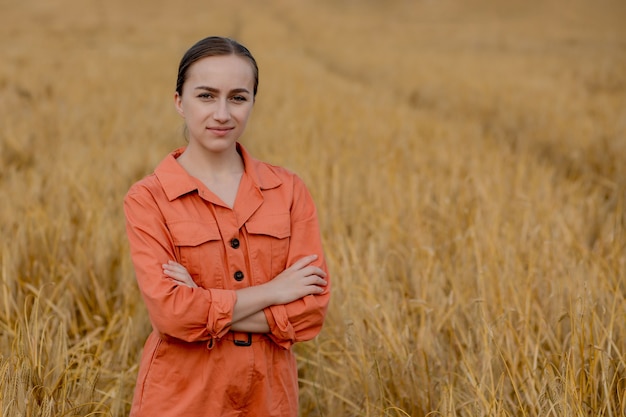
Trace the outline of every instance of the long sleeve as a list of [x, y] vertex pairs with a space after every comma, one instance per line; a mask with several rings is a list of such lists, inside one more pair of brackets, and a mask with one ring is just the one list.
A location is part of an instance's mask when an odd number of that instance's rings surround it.
[[126, 228], [137, 281], [154, 329], [162, 335], [180, 339], [188, 342], [201, 341], [222, 337], [230, 328], [236, 296], [233, 290], [217, 289], [191, 288], [179, 285], [163, 274], [162, 264], [170, 260], [180, 261], [174, 241], [159, 203], [168, 204], [165, 195], [145, 186], [137, 184], [131, 188], [124, 201], [124, 209], [126, 217]]
[[312, 339], [321, 331], [330, 298], [331, 282], [324, 256], [319, 227], [316, 208], [311, 195], [302, 181], [297, 176], [294, 185], [293, 201], [291, 209], [291, 233], [287, 265], [289, 266], [299, 259], [308, 255], [315, 254], [319, 256], [315, 264], [327, 273], [328, 284], [322, 294], [316, 295], [310, 295], [285, 305], [275, 305], [264, 310], [270, 329], [269, 337], [276, 343], [284, 348], [289, 349], [294, 343]]

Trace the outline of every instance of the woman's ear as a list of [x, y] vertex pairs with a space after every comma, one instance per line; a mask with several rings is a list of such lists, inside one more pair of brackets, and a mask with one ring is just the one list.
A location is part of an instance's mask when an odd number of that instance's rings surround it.
[[174, 97], [174, 101], [175, 107], [178, 113], [184, 118], [184, 113], [182, 105], [182, 96], [177, 92], [175, 92]]

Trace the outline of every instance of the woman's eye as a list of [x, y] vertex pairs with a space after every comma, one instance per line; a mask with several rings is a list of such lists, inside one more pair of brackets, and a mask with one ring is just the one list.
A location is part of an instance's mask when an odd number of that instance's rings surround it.
[[204, 99], [209, 99], [213, 97], [213, 95], [209, 93], [202, 93], [198, 95], [199, 98]]
[[247, 98], [243, 96], [234, 96], [233, 99], [234, 101], [239, 102], [243, 102], [247, 101]]

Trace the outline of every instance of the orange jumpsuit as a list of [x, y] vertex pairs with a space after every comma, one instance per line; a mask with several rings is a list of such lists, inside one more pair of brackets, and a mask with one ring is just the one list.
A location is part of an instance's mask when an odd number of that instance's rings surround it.
[[[312, 254], [320, 256], [315, 264], [327, 272], [314, 203], [302, 180], [288, 170], [253, 159], [241, 145], [236, 144], [245, 166], [233, 210], [228, 207], [198, 180], [188, 174], [175, 160], [185, 148], [178, 149], [164, 159], [153, 173], [132, 186], [124, 200], [127, 232], [137, 281], [153, 327], [144, 347], [131, 410], [131, 417], [218, 416], [298, 416], [298, 387], [296, 361], [291, 348], [293, 343], [313, 339], [321, 330], [330, 296], [330, 282], [321, 295], [310, 295], [285, 305], [273, 305], [264, 310], [271, 331], [266, 334], [235, 333], [230, 330], [237, 289], [264, 283], [276, 276], [301, 257]], [[174, 260], [185, 266], [199, 288], [178, 285], [163, 274], [162, 265], [169, 260]]]

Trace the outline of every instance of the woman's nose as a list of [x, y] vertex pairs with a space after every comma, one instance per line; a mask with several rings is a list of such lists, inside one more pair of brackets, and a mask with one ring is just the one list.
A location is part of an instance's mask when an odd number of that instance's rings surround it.
[[213, 118], [218, 121], [222, 122], [227, 121], [230, 119], [230, 113], [228, 105], [229, 104], [224, 101], [218, 101], [217, 106], [213, 115]]

